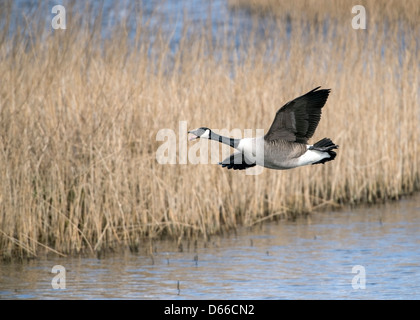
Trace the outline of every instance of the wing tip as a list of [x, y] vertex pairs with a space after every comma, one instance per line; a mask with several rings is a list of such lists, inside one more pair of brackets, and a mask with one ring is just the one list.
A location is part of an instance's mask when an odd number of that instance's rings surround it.
[[331, 92], [331, 91], [330, 87], [329, 89], [321, 89], [322, 86], [319, 86], [315, 88], [308, 92], [309, 93], [317, 92], [326, 91], [329, 93]]
[[321, 109], [327, 100], [331, 91], [331, 89], [321, 89], [320, 90], [321, 86], [318, 86], [301, 97], [304, 97], [310, 99], [315, 102], [315, 101], [320, 99], [322, 101], [321, 105], [322, 103]]

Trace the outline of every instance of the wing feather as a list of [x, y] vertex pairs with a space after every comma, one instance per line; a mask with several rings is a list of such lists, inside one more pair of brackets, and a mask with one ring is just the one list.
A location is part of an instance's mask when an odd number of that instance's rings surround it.
[[221, 162], [219, 164], [223, 167], [227, 167], [227, 169], [242, 170], [252, 167], [253, 167], [257, 164], [253, 163], [248, 163], [248, 162], [245, 158], [244, 154], [241, 152], [235, 152], [230, 156], [226, 158]]
[[306, 143], [308, 139], [312, 137], [319, 123], [321, 116], [321, 111], [327, 100], [331, 89], [325, 89], [317, 90], [321, 87], [317, 87], [304, 95], [289, 102], [277, 111], [275, 118], [269, 130], [265, 136], [265, 140], [270, 141], [279, 139], [293, 142]]

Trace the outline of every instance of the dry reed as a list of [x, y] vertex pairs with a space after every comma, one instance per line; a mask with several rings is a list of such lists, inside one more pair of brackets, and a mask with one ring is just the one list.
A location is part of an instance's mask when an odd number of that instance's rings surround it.
[[344, 24], [348, 24], [353, 17], [352, 12], [352, 8], [357, 5], [361, 5], [365, 8], [369, 21], [383, 23], [393, 23], [400, 21], [408, 24], [414, 27], [418, 25], [418, 18], [420, 15], [420, 8], [418, 0], [410, 0], [403, 3], [397, 0], [362, 0], [358, 1], [340, 0], [304, 0], [294, 1], [272, 0], [227, 0], [231, 9], [235, 9], [244, 10], [252, 14], [260, 14], [264, 15], [268, 14], [283, 18], [295, 19], [309, 21], [321, 21], [327, 17], [339, 21]]
[[[312, 23], [306, 24], [292, 16], [289, 31], [283, 18], [277, 18], [275, 37], [251, 32], [249, 40], [241, 42], [217, 41], [204, 25], [198, 34], [184, 34], [174, 49], [161, 29], [151, 32], [139, 20], [133, 34], [124, 22], [115, 27], [111, 35], [103, 36], [99, 15], [92, 25], [81, 15], [69, 15], [66, 30], [56, 31], [38, 27], [43, 18], [36, 15], [27, 21], [27, 25], [3, 32], [0, 38], [0, 256], [4, 258], [19, 256], [38, 256], [43, 248], [53, 253], [96, 252], [123, 244], [137, 249], [145, 238], [155, 238], [165, 235], [178, 239], [199, 235], [210, 235], [234, 227], [313, 211], [324, 206], [372, 202], [398, 198], [419, 189], [420, 140], [418, 19], [408, 27], [392, 22], [394, 16], [407, 11], [418, 12], [418, 1], [392, 2], [392, 8], [383, 12], [391, 23], [381, 24], [377, 15], [366, 30], [353, 30], [350, 23], [332, 24], [325, 30]], [[215, 165], [162, 165], [156, 162], [156, 150], [162, 144], [156, 140], [156, 133], [163, 128], [178, 130], [179, 121], [187, 121], [189, 129], [204, 126], [222, 129], [268, 128], [277, 109], [286, 102], [320, 85], [333, 89], [313, 141], [327, 136], [340, 146], [336, 160], [327, 164], [284, 171], [265, 170], [261, 175], [251, 176], [227, 170]], [[13, 20], [4, 5], [1, 14]], [[318, 10], [328, 13], [329, 6], [317, 6]], [[308, 1], [298, 0], [292, 3], [299, 6]]]

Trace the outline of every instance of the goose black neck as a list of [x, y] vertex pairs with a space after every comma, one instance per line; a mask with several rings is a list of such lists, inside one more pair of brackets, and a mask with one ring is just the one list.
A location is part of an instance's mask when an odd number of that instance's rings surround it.
[[209, 139], [223, 143], [228, 145], [232, 147], [233, 148], [237, 148], [238, 144], [239, 146], [240, 139], [236, 139], [223, 136], [217, 134], [211, 131], [210, 132]]

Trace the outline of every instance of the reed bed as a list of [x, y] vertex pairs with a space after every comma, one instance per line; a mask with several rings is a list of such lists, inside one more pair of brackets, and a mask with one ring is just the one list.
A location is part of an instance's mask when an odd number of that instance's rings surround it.
[[[365, 30], [353, 30], [350, 23], [333, 23], [327, 28], [319, 28], [316, 23], [302, 23], [302, 19], [275, 19], [276, 36], [251, 31], [248, 38], [237, 41], [216, 39], [204, 23], [198, 32], [187, 32], [198, 26], [187, 23], [182, 37], [176, 46], [171, 45], [172, 38], [160, 30], [149, 30], [136, 9], [130, 13], [137, 23], [134, 28], [126, 21], [114, 26], [112, 34], [103, 35], [101, 15], [87, 23], [85, 15], [68, 10], [66, 31], [40, 27], [46, 17], [36, 14], [22, 26], [4, 31], [0, 38], [0, 256], [5, 259], [15, 257], [35, 257], [44, 252], [61, 255], [84, 252], [95, 253], [122, 245], [138, 251], [144, 240], [167, 236], [179, 240], [199, 236], [205, 237], [232, 228], [349, 204], [370, 203], [394, 199], [419, 189], [420, 156], [419, 23], [415, 20], [409, 28], [392, 20], [403, 9], [382, 11], [391, 23], [380, 23], [378, 18]], [[268, 129], [278, 108], [288, 101], [320, 85], [332, 91], [313, 141], [329, 136], [340, 147], [336, 160], [326, 164], [285, 171], [264, 170], [261, 175], [246, 175], [242, 172], [227, 170], [213, 164], [204, 165], [180, 164], [164, 165], [157, 163], [156, 152], [163, 142], [156, 140], [157, 132], [166, 127], [178, 134], [179, 121], [187, 121], [189, 129], [204, 126], [219, 129]], [[417, 1], [391, 2], [398, 8], [418, 9]], [[8, 6], [1, 6], [2, 15], [13, 21]], [[328, 12], [331, 7], [324, 5], [321, 10]], [[294, 4], [301, 5], [307, 1], [297, 0]]]
[[304, 0], [294, 1], [272, 0], [228, 0], [229, 8], [236, 10], [244, 10], [252, 14], [261, 15], [273, 15], [278, 17], [308, 21], [322, 21], [327, 17], [339, 21], [343, 24], [347, 24], [353, 17], [352, 12], [352, 8], [357, 5], [361, 5], [365, 8], [367, 16], [370, 22], [381, 23], [394, 23], [398, 21], [403, 22], [412, 27], [418, 26], [418, 18], [420, 14], [420, 9], [418, 0], [410, 0], [403, 3], [396, 0], [362, 0], [354, 2], [347, 0]]

